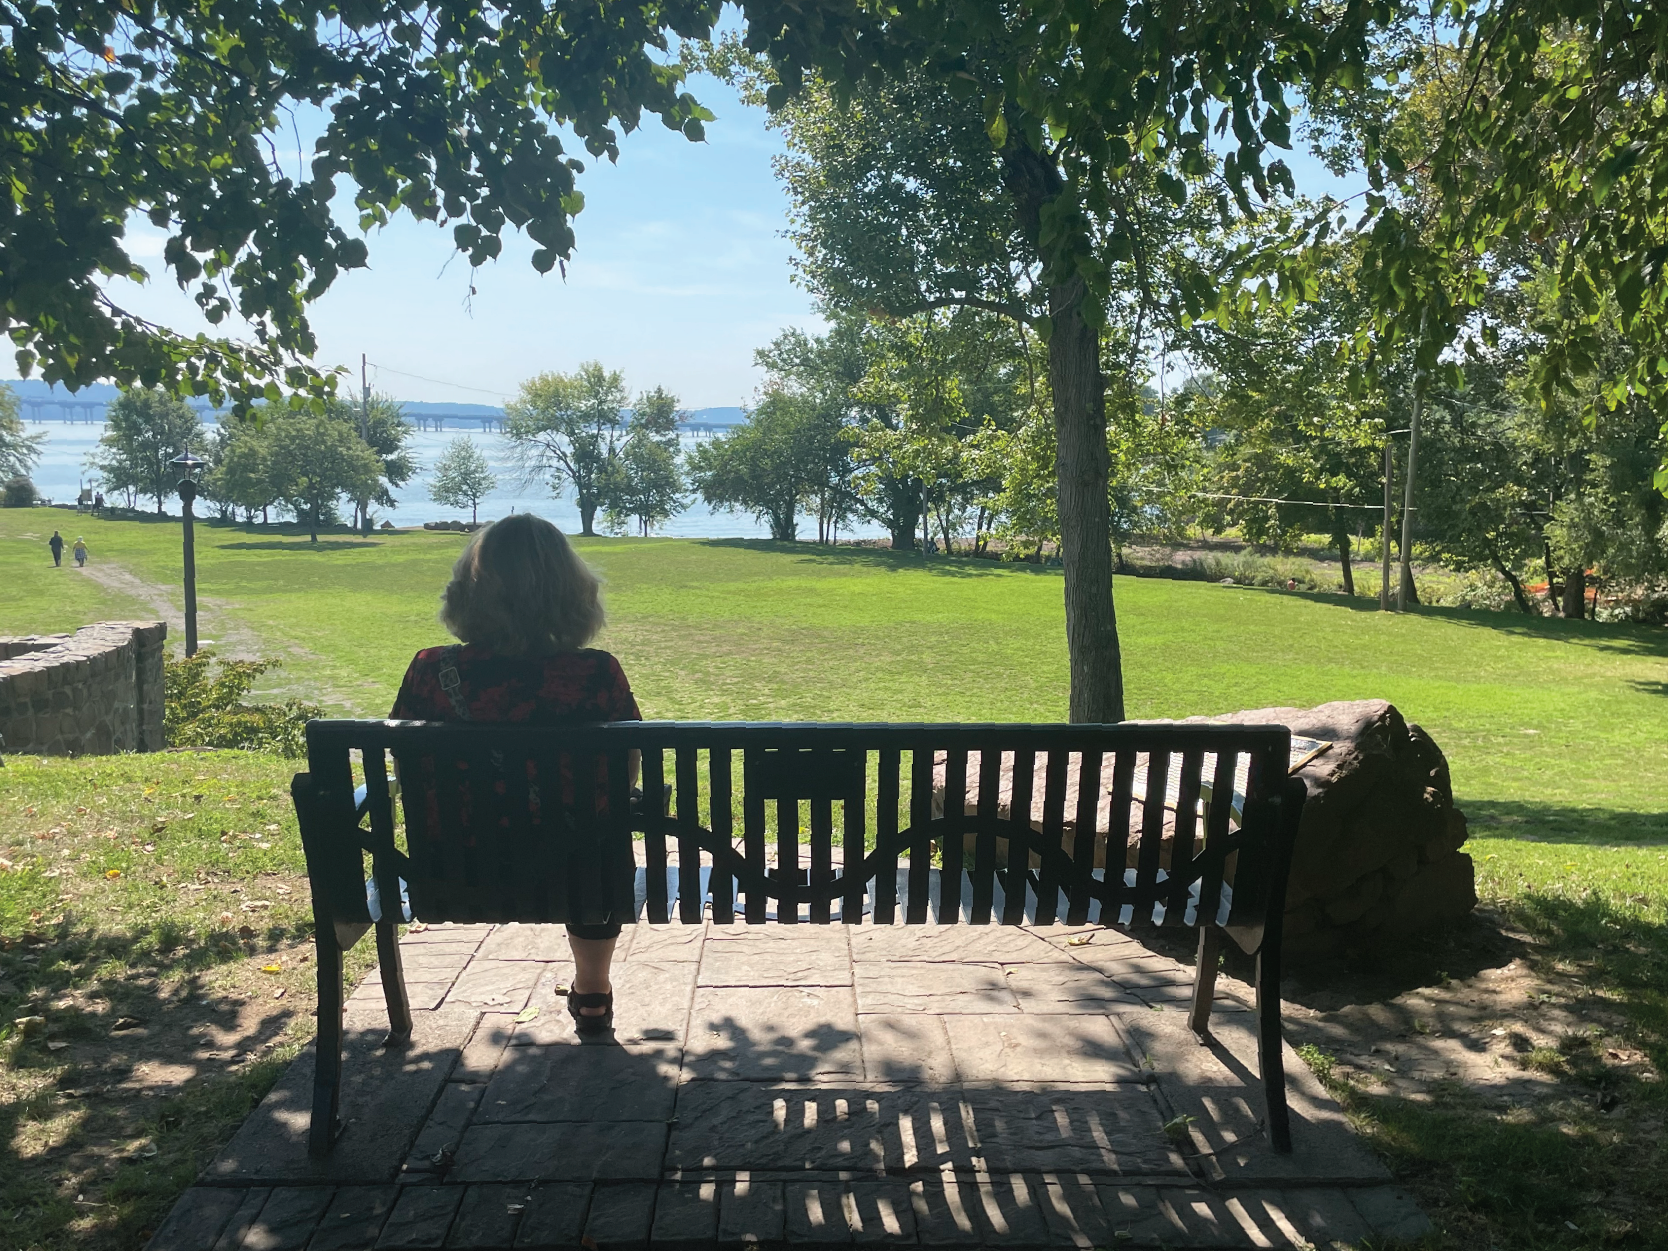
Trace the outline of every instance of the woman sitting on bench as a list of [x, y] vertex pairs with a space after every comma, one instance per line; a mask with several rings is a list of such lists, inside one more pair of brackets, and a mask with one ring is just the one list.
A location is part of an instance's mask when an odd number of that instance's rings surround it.
[[[626, 677], [614, 655], [586, 646], [604, 623], [599, 581], [554, 525], [532, 514], [516, 514], [478, 530], [456, 563], [442, 599], [441, 621], [461, 644], [420, 650], [409, 666], [390, 715], [393, 720], [520, 722], [551, 725], [642, 719]], [[567, 925], [576, 970], [568, 1004], [580, 1034], [598, 1034], [613, 1026], [613, 1000], [610, 967], [621, 924], [611, 917], [605, 924]], [[639, 761], [633, 753], [631, 785], [635, 785]]]

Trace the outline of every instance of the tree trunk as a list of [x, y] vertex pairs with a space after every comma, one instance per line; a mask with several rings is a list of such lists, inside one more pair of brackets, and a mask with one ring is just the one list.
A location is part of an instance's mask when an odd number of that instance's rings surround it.
[[890, 528], [892, 550], [913, 552], [916, 548], [916, 540], [913, 528], [913, 519], [902, 529], [895, 525]]
[[1076, 277], [1049, 292], [1053, 327], [1047, 350], [1057, 442], [1058, 497], [1070, 681], [1069, 720], [1081, 723], [1121, 722], [1125, 715], [1120, 649], [1113, 598], [1111, 534], [1109, 508], [1109, 461], [1098, 333], [1084, 318], [1081, 305], [1087, 295], [1082, 278]]
[[1507, 580], [1512, 590], [1515, 602], [1520, 611], [1528, 616], [1535, 614], [1521, 579], [1502, 561], [1497, 548], [1489, 541], [1489, 553], [1491, 562], [1499, 573]]
[[587, 501], [582, 499], [579, 503], [582, 527], [580, 536], [587, 537], [594, 537], [594, 531], [593, 524], [598, 505], [593, 501]]
[[1339, 534], [1336, 539], [1341, 561], [1341, 567], [1344, 591], [1347, 597], [1354, 598], [1355, 590], [1351, 559], [1351, 540], [1347, 534]]
[[1567, 570], [1565, 574], [1562, 596], [1562, 605], [1563, 615], [1569, 619], [1584, 619], [1586, 602], [1586, 581], [1584, 569], [1578, 565]]
[[1068, 191], [1055, 160], [1034, 150], [1023, 128], [1011, 128], [1002, 154], [1003, 180], [1015, 206], [1016, 227], [1044, 264], [1051, 326], [1047, 346], [1057, 449], [1058, 500], [1070, 682], [1069, 717], [1075, 723], [1121, 722], [1125, 714], [1120, 652], [1113, 598], [1109, 485], [1110, 467], [1106, 436], [1104, 381], [1099, 365], [1099, 332], [1084, 316], [1084, 305], [1092, 298], [1074, 265], [1051, 276], [1047, 263], [1051, 253], [1070, 252], [1057, 241], [1045, 243], [1044, 210]]
[[1410, 566], [1403, 568], [1402, 583], [1405, 588], [1405, 597], [1407, 602], [1411, 604], [1420, 604], [1415, 581]]

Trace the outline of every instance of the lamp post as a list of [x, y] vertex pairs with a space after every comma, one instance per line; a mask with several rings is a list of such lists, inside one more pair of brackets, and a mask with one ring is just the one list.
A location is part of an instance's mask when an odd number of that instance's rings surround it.
[[193, 502], [199, 490], [192, 474], [207, 463], [187, 450], [170, 462], [180, 467], [184, 475], [176, 487], [182, 502], [184, 586], [185, 600], [185, 656], [190, 657], [197, 653], [197, 616], [194, 547], [194, 523]]

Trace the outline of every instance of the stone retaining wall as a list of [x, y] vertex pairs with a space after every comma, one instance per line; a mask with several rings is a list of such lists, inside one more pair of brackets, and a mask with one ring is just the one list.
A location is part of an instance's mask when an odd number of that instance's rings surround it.
[[0, 638], [0, 752], [51, 755], [111, 754], [128, 751], [156, 751], [164, 748], [163, 709], [163, 663], [166, 622], [101, 622], [69, 634]]

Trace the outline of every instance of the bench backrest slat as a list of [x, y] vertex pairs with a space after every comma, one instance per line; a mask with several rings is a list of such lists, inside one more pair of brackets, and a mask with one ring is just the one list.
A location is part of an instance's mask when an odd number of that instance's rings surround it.
[[[326, 849], [330, 839], [391, 852], [395, 836], [383, 758], [391, 751], [401, 773], [413, 910], [425, 920], [593, 921], [628, 911], [652, 921], [859, 922], [1083, 923], [1093, 919], [1141, 924], [1260, 923], [1283, 826], [1276, 812], [1289, 758], [1289, 735], [1280, 727], [1173, 726], [797, 726], [661, 723], [549, 728], [320, 721], [308, 730], [318, 802], [336, 834], [309, 833], [309, 860], [345, 882], [324, 885], [345, 911], [351, 892], [344, 879], [358, 852]], [[372, 818], [369, 832], [352, 825], [350, 753], [360, 751]], [[640, 753], [641, 800], [628, 794], [632, 752]]]

